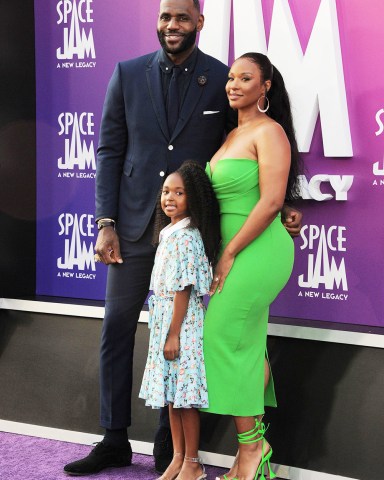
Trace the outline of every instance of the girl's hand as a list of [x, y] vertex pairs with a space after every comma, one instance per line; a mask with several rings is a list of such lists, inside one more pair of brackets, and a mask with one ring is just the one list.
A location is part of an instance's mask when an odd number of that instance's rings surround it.
[[213, 295], [216, 291], [221, 292], [226, 279], [231, 269], [235, 259], [235, 257], [229, 253], [224, 250], [224, 251], [217, 265], [213, 276], [213, 280], [210, 288], [209, 295]]
[[166, 341], [165, 344], [163, 352], [164, 354], [164, 358], [167, 360], [174, 360], [179, 357], [180, 342], [179, 335], [169, 333]]

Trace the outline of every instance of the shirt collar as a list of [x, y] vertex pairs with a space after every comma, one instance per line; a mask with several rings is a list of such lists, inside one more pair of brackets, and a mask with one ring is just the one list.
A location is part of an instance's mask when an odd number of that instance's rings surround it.
[[[187, 75], [193, 72], [197, 60], [198, 50], [196, 46], [193, 51], [189, 57], [179, 66], [184, 74]], [[161, 49], [159, 57], [159, 65], [163, 73], [167, 74], [172, 72], [172, 69], [175, 65], [167, 55], [163, 49]]]
[[168, 238], [175, 232], [184, 228], [188, 227], [190, 224], [190, 217], [185, 217], [185, 218], [181, 220], [174, 224], [170, 223], [160, 231], [159, 238], [159, 242]]

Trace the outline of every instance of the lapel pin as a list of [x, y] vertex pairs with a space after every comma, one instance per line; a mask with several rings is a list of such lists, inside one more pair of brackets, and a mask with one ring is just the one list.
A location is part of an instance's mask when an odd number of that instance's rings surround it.
[[206, 77], [202, 75], [197, 78], [197, 81], [200, 86], [204, 86], [207, 82], [207, 78]]

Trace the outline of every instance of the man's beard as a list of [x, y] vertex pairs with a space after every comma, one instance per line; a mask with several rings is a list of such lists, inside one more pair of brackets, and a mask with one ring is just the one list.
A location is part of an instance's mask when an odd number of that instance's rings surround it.
[[187, 34], [184, 34], [183, 39], [179, 47], [171, 48], [168, 47], [165, 40], [164, 33], [157, 31], [158, 38], [161, 46], [166, 53], [171, 54], [179, 54], [184, 52], [191, 48], [195, 44], [196, 40], [197, 32], [197, 27], [195, 30]]

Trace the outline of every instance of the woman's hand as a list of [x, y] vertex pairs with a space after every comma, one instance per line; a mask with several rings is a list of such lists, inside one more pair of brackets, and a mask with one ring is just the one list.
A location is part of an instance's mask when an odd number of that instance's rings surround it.
[[293, 238], [299, 236], [302, 225], [302, 218], [303, 216], [301, 212], [286, 204], [283, 205], [282, 212], [282, 220], [283, 224], [288, 232]]
[[169, 333], [166, 341], [165, 344], [163, 352], [164, 354], [164, 358], [167, 360], [174, 360], [179, 357], [180, 342], [179, 335], [175, 334]]
[[209, 295], [213, 295], [216, 291], [221, 292], [226, 279], [231, 269], [235, 259], [235, 256], [229, 253], [225, 249], [215, 269], [209, 293]]

